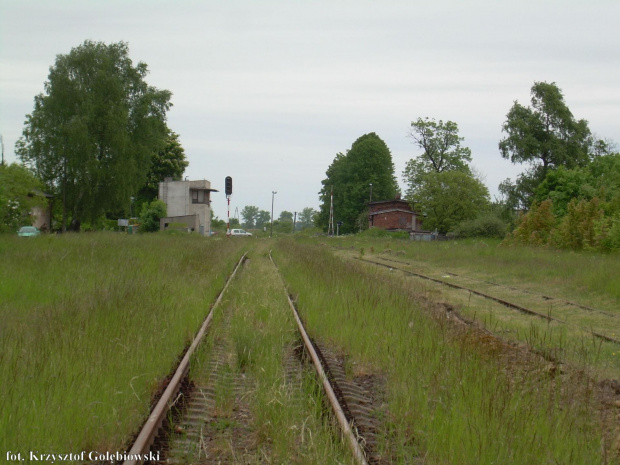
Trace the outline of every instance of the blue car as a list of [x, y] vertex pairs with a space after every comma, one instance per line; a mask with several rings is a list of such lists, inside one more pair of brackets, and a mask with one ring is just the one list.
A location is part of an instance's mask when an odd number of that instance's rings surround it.
[[39, 236], [41, 231], [37, 228], [33, 226], [24, 226], [20, 228], [18, 232], [18, 236], [23, 237], [30, 237]]

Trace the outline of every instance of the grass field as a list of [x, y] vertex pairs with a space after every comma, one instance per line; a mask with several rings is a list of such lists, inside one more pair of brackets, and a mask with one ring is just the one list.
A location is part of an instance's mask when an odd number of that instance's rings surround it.
[[[345, 237], [331, 243], [342, 256], [375, 260], [388, 259], [384, 263], [489, 294], [562, 321], [563, 323], [525, 315], [514, 310], [464, 291], [458, 291], [426, 281], [422, 283], [414, 278], [408, 279], [434, 300], [450, 302], [462, 316], [475, 321], [502, 338], [522, 343], [553, 358], [582, 367], [600, 380], [607, 378], [620, 379], [620, 345], [592, 336], [591, 331], [620, 340], [620, 262], [617, 255], [584, 252], [578, 253], [539, 248], [501, 246], [499, 241], [485, 240], [450, 241], [430, 243], [371, 238]], [[566, 304], [565, 300], [595, 308], [600, 311], [590, 311]]]
[[43, 236], [26, 241], [12, 237], [0, 237], [0, 377], [3, 386], [0, 401], [0, 450], [62, 452], [78, 450], [120, 451], [147, 416], [152, 395], [202, 321], [240, 254], [241, 243], [233, 241], [206, 241], [202, 238], [155, 235], [130, 236], [118, 234], [68, 234], [61, 236]]
[[[599, 413], [592, 392], [593, 382], [583, 370], [568, 371], [560, 376], [556, 367], [524, 350], [518, 350], [482, 333], [472, 332], [450, 322], [435, 311], [434, 294], [424, 283], [413, 283], [384, 269], [372, 268], [349, 258], [338, 258], [333, 251], [334, 246], [346, 249], [352, 246], [347, 241], [318, 240], [277, 243], [276, 256], [313, 336], [330, 342], [353, 357], [351, 375], [380, 372], [388, 379], [390, 416], [386, 421], [386, 449], [400, 464], [415, 456], [425, 459], [427, 463], [469, 464], [476, 463], [569, 463], [574, 464], [617, 463], [606, 454], [612, 446], [605, 441]], [[365, 246], [376, 247], [381, 244], [364, 242]], [[359, 242], [352, 247], [360, 253]], [[399, 246], [408, 247], [407, 241]]]
[[[122, 451], [147, 415], [152, 396], [208, 312], [227, 275], [247, 247], [270, 246], [312, 335], [348, 355], [351, 377], [372, 373], [387, 379], [389, 414], [384, 420], [383, 454], [398, 463], [410, 463], [414, 456], [428, 464], [517, 463], [618, 463], [614, 431], [601, 417], [595, 394], [595, 376], [617, 373], [620, 350], [545, 323], [535, 323], [519, 314], [503, 315], [501, 311], [358, 260], [354, 258], [381, 256], [405, 262], [410, 267], [441, 275], [449, 273], [479, 281], [488, 280], [584, 303], [614, 314], [620, 309], [620, 268], [618, 256], [522, 248], [505, 248], [492, 241], [422, 243], [369, 237], [229, 240], [180, 235], [69, 234], [28, 239], [0, 236], [0, 377], [0, 461], [8, 451], [68, 452], [85, 450]], [[257, 390], [251, 407], [264, 426], [261, 436], [273, 444], [270, 454], [283, 461], [288, 447], [299, 446], [296, 437], [277, 425], [288, 415], [295, 425], [298, 419], [267, 401], [286, 393], [281, 386], [280, 352], [291, 336], [282, 326], [288, 321], [280, 300], [268, 298], [275, 277], [266, 268], [265, 256], [253, 263], [261, 272], [245, 278], [231, 294], [234, 327], [233, 336], [245, 369], [257, 376]], [[453, 297], [455, 311], [465, 312], [501, 337], [521, 342], [519, 349], [454, 323], [442, 312]], [[565, 369], [529, 353], [523, 345], [549, 351], [568, 362]], [[323, 453], [332, 454], [332, 443], [325, 437]]]

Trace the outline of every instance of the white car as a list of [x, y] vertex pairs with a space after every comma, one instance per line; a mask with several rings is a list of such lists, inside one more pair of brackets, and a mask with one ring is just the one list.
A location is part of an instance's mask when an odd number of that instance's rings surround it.
[[233, 236], [252, 236], [252, 233], [246, 231], [242, 229], [233, 229], [230, 231], [230, 235]]

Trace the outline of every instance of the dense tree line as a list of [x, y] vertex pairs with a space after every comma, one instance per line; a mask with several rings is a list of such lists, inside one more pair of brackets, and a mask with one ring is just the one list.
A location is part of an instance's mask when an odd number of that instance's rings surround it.
[[[0, 231], [11, 231], [28, 222], [32, 206], [45, 205], [45, 199], [32, 193], [45, 191], [55, 196], [56, 216], [61, 228], [79, 229], [83, 221], [93, 226], [106, 217], [119, 218], [132, 212], [147, 218], [163, 210], [156, 200], [158, 183], [166, 177], [181, 179], [187, 164], [179, 136], [167, 127], [166, 116], [171, 106], [171, 92], [152, 87], [144, 81], [149, 71], [145, 63], [134, 64], [128, 56], [128, 45], [122, 42], [109, 44], [87, 41], [64, 55], [58, 55], [41, 94], [35, 96], [33, 113], [28, 114], [15, 150], [24, 165], [0, 165]], [[620, 247], [620, 158], [613, 143], [594, 137], [585, 119], [575, 119], [556, 83], [535, 82], [531, 89], [531, 101], [529, 107], [514, 101], [501, 128], [504, 135], [497, 146], [502, 157], [525, 167], [515, 181], [507, 179], [498, 186], [503, 199], [492, 203], [487, 189], [470, 165], [472, 155], [454, 122], [421, 117], [411, 123], [409, 136], [421, 153], [407, 162], [402, 175], [406, 185], [406, 198], [424, 219], [424, 229], [456, 234], [501, 236], [506, 229], [515, 228], [508, 242], [612, 250]], [[320, 211], [305, 207], [298, 215], [296, 229], [318, 226], [327, 231], [333, 194], [333, 221], [341, 223], [341, 233], [353, 233], [368, 227], [368, 202], [392, 199], [398, 191], [391, 151], [376, 133], [360, 136], [345, 153], [338, 153], [328, 168], [319, 193]], [[272, 221], [270, 212], [251, 205], [242, 209], [243, 226], [254, 229], [266, 226]], [[273, 225], [283, 232], [293, 229], [293, 212], [283, 211]]]
[[[301, 230], [315, 226], [316, 211], [310, 207], [306, 207], [298, 214], [296, 220], [293, 212], [285, 211], [281, 212], [278, 219], [274, 219], [274, 229], [279, 232], [293, 232], [293, 226], [295, 226], [295, 230]], [[240, 213], [242, 220], [242, 226], [249, 229], [259, 229], [271, 225], [271, 214], [265, 210], [260, 210], [257, 206], [248, 205], [243, 208]]]
[[[424, 217], [424, 229], [467, 236], [478, 235], [501, 238], [511, 226], [519, 226], [511, 236], [511, 242], [542, 243], [574, 248], [595, 247], [609, 250], [620, 247], [620, 221], [620, 161], [612, 143], [594, 137], [586, 120], [575, 118], [569, 109], [562, 92], [555, 83], [535, 82], [531, 89], [531, 106], [524, 106], [516, 101], [507, 113], [502, 129], [504, 136], [499, 142], [500, 155], [516, 164], [525, 164], [525, 170], [514, 182], [508, 178], [499, 185], [501, 199], [491, 203], [488, 190], [470, 164], [472, 159], [470, 149], [462, 145], [464, 138], [459, 135], [457, 122], [420, 118], [412, 122], [409, 135], [421, 153], [408, 161], [402, 175], [407, 186], [406, 197], [416, 212]], [[397, 189], [389, 148], [372, 132], [359, 138], [346, 154], [338, 153], [327, 171], [320, 194], [321, 209], [317, 217], [317, 224], [327, 231], [330, 205], [330, 196], [333, 191], [334, 221], [343, 221], [342, 232], [347, 233], [362, 229], [367, 217], [370, 186], [374, 189], [373, 200], [389, 200]], [[546, 233], [537, 234], [531, 215], [540, 219], [541, 211], [547, 213], [541, 227]], [[584, 240], [571, 236], [575, 231], [582, 231]], [[531, 206], [533, 211], [529, 218], [527, 212]]]

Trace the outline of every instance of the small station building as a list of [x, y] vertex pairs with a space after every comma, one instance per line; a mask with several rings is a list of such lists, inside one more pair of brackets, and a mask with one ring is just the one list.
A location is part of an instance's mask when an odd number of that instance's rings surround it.
[[420, 215], [413, 210], [408, 201], [402, 200], [399, 192], [394, 199], [388, 200], [371, 202], [368, 204], [369, 208], [369, 228], [376, 228], [397, 231], [422, 232], [422, 219]]
[[207, 180], [201, 180], [193, 181], [185, 180], [179, 181], [168, 178], [159, 183], [159, 193], [158, 198], [166, 204], [168, 217], [160, 218], [160, 229], [163, 230], [173, 224], [177, 225], [181, 224], [185, 226], [187, 230], [197, 232], [202, 235], [208, 235], [210, 231], [211, 214], [210, 199], [211, 192], [219, 192], [215, 189], [211, 189], [211, 183]]

